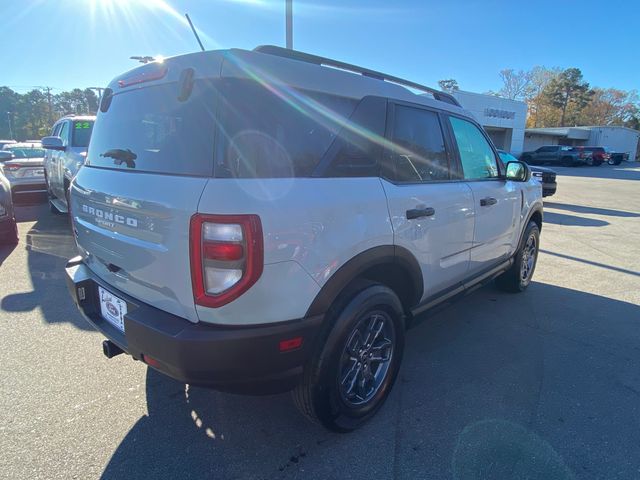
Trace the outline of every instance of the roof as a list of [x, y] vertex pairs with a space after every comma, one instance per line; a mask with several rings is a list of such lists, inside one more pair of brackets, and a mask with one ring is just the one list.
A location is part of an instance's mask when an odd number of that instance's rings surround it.
[[[252, 79], [278, 87], [286, 94], [288, 87], [336, 95], [359, 100], [366, 96], [379, 96], [402, 100], [449, 111], [468, 114], [463, 108], [441, 100], [417, 94], [391, 79], [403, 80], [382, 74], [387, 81], [368, 73], [381, 74], [364, 68], [362, 74], [343, 68], [305, 60], [306, 57], [315, 57], [299, 52], [298, 58], [294, 55], [288, 57], [271, 53], [267, 50], [253, 51], [237, 49], [196, 52], [164, 59], [163, 63], [153, 62], [139, 66], [117, 77], [108, 86], [116, 93], [125, 89], [119, 82], [126, 79], [156, 78], [164, 83], [178, 81], [182, 71], [187, 68], [195, 68], [195, 78], [212, 78], [219, 77]], [[136, 81], [131, 88], [139, 88], [142, 82]], [[156, 74], [164, 68], [160, 77]], [[410, 84], [414, 82], [404, 81]]]

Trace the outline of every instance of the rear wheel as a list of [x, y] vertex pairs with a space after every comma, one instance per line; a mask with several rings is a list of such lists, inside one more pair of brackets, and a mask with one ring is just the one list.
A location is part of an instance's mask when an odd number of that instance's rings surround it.
[[301, 412], [314, 421], [333, 431], [344, 432], [355, 430], [375, 415], [386, 399], [396, 379], [403, 354], [404, 342], [404, 316], [400, 301], [394, 292], [381, 284], [372, 283], [338, 301], [335, 309], [328, 314], [324, 343], [305, 370], [303, 381], [293, 392], [294, 401]]
[[534, 272], [537, 261], [539, 246], [540, 231], [538, 226], [535, 222], [531, 221], [526, 228], [520, 247], [515, 257], [513, 265], [504, 273], [496, 279], [498, 287], [506, 291], [515, 293], [524, 291], [530, 283]]

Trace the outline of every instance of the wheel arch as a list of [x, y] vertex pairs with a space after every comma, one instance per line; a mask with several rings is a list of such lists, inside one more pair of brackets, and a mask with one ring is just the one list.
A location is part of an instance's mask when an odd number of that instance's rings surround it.
[[341, 293], [357, 280], [368, 280], [380, 283], [392, 289], [400, 299], [404, 309], [408, 313], [412, 307], [418, 304], [421, 299], [424, 289], [421, 268], [416, 258], [406, 249], [400, 246], [384, 245], [365, 250], [348, 261], [337, 270], [322, 287], [309, 308], [306, 315], [308, 317], [326, 313]]

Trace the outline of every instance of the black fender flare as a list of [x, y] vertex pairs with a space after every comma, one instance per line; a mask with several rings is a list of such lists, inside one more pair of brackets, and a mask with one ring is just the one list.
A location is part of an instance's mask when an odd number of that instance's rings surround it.
[[[542, 226], [544, 215], [543, 211], [543, 207], [539, 205], [535, 205], [528, 214], [526, 220], [523, 224], [519, 237], [518, 247], [518, 251], [522, 243], [524, 234], [529, 223], [535, 214], [539, 213], [541, 218], [540, 231], [542, 230]], [[516, 252], [517, 255], [517, 249]]]
[[306, 318], [326, 313], [341, 292], [354, 280], [373, 267], [389, 264], [394, 264], [406, 271], [409, 276], [414, 291], [409, 302], [414, 306], [421, 300], [424, 290], [422, 271], [417, 260], [411, 252], [403, 247], [391, 245], [384, 245], [371, 248], [360, 253], [341, 266], [327, 281], [316, 296], [306, 314]]

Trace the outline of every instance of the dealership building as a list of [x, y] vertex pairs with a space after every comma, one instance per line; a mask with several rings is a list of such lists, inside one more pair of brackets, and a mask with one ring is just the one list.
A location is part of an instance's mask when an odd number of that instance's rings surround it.
[[497, 148], [508, 151], [517, 156], [524, 150], [524, 143], [527, 107], [524, 102], [507, 99], [495, 96], [457, 90], [452, 92], [453, 96], [457, 99], [461, 106], [472, 113], [476, 119], [484, 128]]
[[590, 146], [599, 146], [608, 147], [611, 151], [629, 153], [629, 161], [634, 161], [638, 155], [638, 146], [640, 139], [640, 131], [620, 126], [586, 126], [580, 127], [538, 128], [525, 129], [524, 151], [531, 151], [545, 145]]
[[466, 110], [470, 111], [487, 132], [497, 148], [508, 151], [518, 157], [523, 151], [532, 151], [544, 145], [593, 146], [602, 146], [616, 152], [628, 153], [630, 162], [635, 160], [639, 154], [640, 131], [618, 126], [595, 126], [544, 128], [526, 128], [527, 107], [525, 102], [511, 100], [495, 96], [457, 90], [451, 93]]

